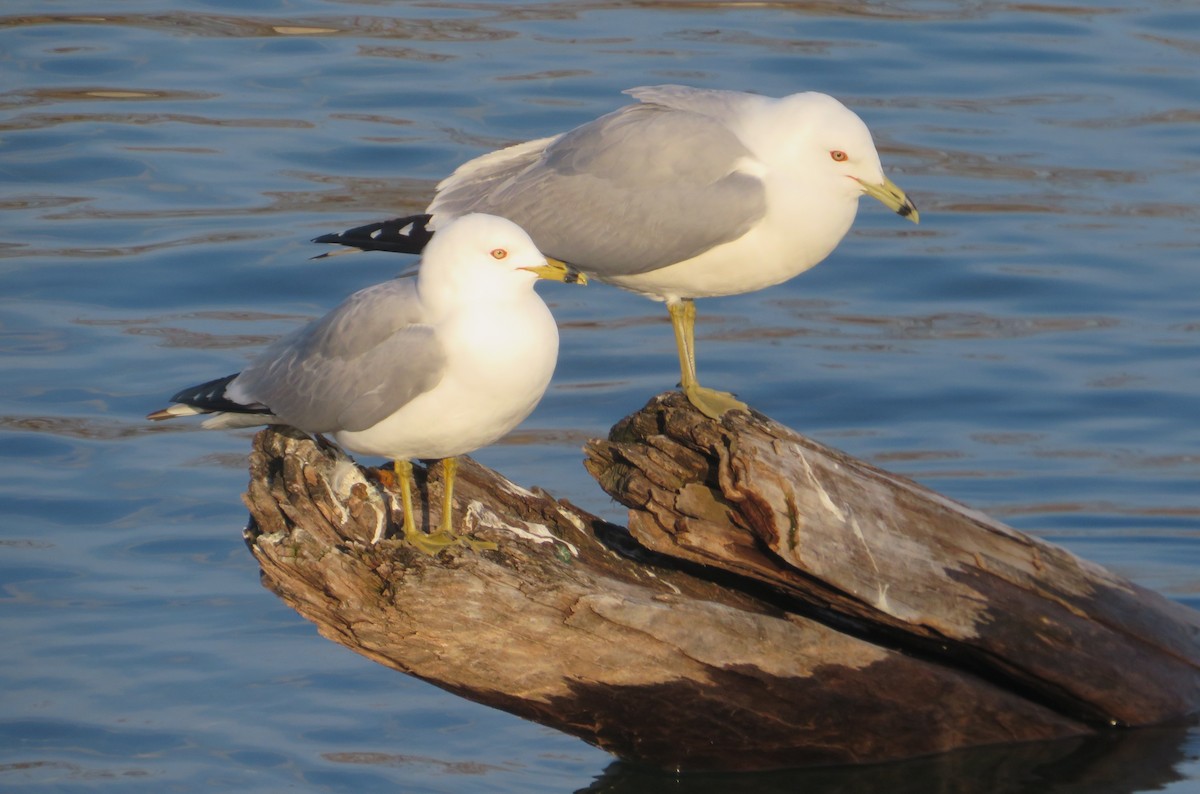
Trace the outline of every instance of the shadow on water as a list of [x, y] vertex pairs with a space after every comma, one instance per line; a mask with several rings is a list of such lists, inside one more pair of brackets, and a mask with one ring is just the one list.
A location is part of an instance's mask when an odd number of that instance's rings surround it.
[[1155, 790], [1189, 777], [1179, 766], [1197, 758], [1198, 741], [1194, 727], [1171, 727], [1115, 732], [1087, 738], [1044, 743], [973, 749], [896, 763], [851, 767], [835, 767], [748, 774], [675, 774], [615, 761], [596, 781], [576, 794], [641, 794], [671, 792], [682, 794], [775, 794], [809, 792], [824, 794], [1081, 794], [1122, 794]]

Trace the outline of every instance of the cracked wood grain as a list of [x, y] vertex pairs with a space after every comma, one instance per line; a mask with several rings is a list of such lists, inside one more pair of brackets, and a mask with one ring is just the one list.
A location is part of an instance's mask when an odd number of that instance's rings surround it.
[[[630, 509], [630, 529], [640, 542], [656, 551], [753, 578], [818, 609], [828, 610], [907, 649], [976, 670], [1071, 717], [1097, 724], [1147, 725], [1175, 718], [1200, 708], [1200, 621], [1194, 612], [1053, 545], [1018, 532], [922, 486], [807, 439], [759, 414], [731, 413], [722, 422], [702, 421], [685, 401], [665, 394], [614, 427], [609, 439], [588, 444], [586, 465], [601, 484], [609, 483], [608, 468], [622, 471], [621, 486], [638, 497], [630, 500], [620, 488], [605, 489]], [[687, 467], [692, 476], [675, 487], [656, 471], [642, 471], [648, 460], [638, 452], [646, 445], [663, 453], [678, 448], [681, 459], [709, 461]], [[680, 509], [680, 499], [724, 509], [723, 516]]]
[[[265, 430], [255, 437], [246, 502], [252, 517], [245, 535], [267, 585], [329, 638], [376, 661], [478, 702], [557, 728], [620, 756], [663, 767], [737, 770], [885, 761], [974, 746], [1092, 734], [1109, 718], [1137, 725], [1163, 719], [1162, 689], [1174, 690], [1176, 715], [1195, 708], [1195, 621], [1192, 613], [908, 482], [795, 435], [759, 415], [711, 421], [668, 394], [615, 426], [610, 440], [589, 443], [586, 464], [607, 491], [629, 507], [632, 535], [542, 491], [525, 489], [468, 459], [460, 466], [454, 509], [464, 531], [499, 544], [496, 551], [456, 550], [431, 559], [397, 540], [370, 543], [379, 528], [399, 525], [398, 500], [371, 474], [337, 452], [284, 427]], [[1101, 698], [1073, 678], [1112, 670], [1081, 645], [1108, 632], [1105, 654], [1137, 645], [1144, 667], [1174, 677], [1160, 682], [1123, 682]], [[438, 468], [418, 471], [417, 521], [437, 526], [442, 486]], [[1041, 670], [1038, 644], [1064, 652], [1057, 677]]]

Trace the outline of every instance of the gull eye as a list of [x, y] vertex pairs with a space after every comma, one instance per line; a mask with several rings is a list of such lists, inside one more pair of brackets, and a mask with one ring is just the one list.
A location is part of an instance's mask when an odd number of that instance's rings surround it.
[[839, 150], [834, 150], [830, 151], [831, 158], [836, 162], [843, 162], [848, 160], [848, 156], [845, 151]]
[[503, 248], [496, 248], [491, 251], [490, 254], [494, 259], [501, 260], [505, 259], [508, 255], [508, 251]]

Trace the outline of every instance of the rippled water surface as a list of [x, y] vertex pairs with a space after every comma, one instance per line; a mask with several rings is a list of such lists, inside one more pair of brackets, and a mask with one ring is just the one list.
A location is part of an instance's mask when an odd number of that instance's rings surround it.
[[[889, 173], [922, 207], [919, 228], [864, 200], [856, 228], [824, 265], [778, 288], [700, 304], [700, 376], [799, 431], [914, 478], [1194, 606], [1200, 605], [1200, 311], [1200, 66], [1200, 26], [1192, 0], [1062, 2], [533, 3], [8, 0], [0, 11], [0, 354], [0, 790], [540, 792], [603, 791], [1200, 791], [1200, 736], [1181, 728], [1064, 747], [1009, 748], [864, 770], [678, 779], [629, 768], [566, 736], [466, 702], [373, 664], [327, 641], [262, 587], [241, 535], [248, 436], [143, 422], [176, 388], [235, 370], [265, 342], [408, 262], [377, 254], [312, 261], [314, 235], [422, 208], [436, 181], [466, 159], [498, 146], [560, 131], [621, 105], [624, 87], [669, 82], [782, 94], [811, 88], [838, 95], [871, 125]], [[540, 486], [620, 522], [619, 511], [583, 472], [579, 447], [677, 378], [672, 339], [662, 307], [603, 285], [578, 290], [543, 287], [563, 327], [561, 365], [546, 400], [513, 438], [476, 456], [521, 483]]]

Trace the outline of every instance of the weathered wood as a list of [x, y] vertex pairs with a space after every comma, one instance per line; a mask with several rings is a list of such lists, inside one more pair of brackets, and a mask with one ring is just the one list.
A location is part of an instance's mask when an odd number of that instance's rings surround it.
[[[1140, 725], [1196, 710], [1196, 615], [1051, 547], [1018, 534], [906, 481], [808, 441], [759, 416], [710, 421], [670, 394], [617, 425], [611, 441], [590, 443], [588, 465], [609, 492], [631, 507], [632, 531], [650, 552], [633, 542], [626, 531], [464, 459], [454, 491], [464, 530], [500, 545], [496, 552], [455, 551], [432, 559], [395, 540], [369, 545], [380, 522], [399, 523], [394, 496], [341, 455], [289, 430], [267, 429], [256, 437], [251, 462], [247, 539], [268, 585], [330, 638], [370, 658], [474, 700], [558, 728], [621, 756], [669, 768], [754, 769], [888, 760], [964, 747], [1088, 734], [1109, 719]], [[419, 520], [436, 522], [442, 484], [437, 469], [420, 481]], [[1144, 655], [1121, 681], [1115, 669], [1135, 648]], [[1117, 658], [1097, 660], [1084, 643], [1096, 641]], [[1060, 651], [1058, 673], [1047, 672], [1051, 647]], [[1142, 682], [1141, 668], [1171, 679]], [[1162, 701], [1174, 686], [1174, 712]]]
[[648, 548], [757, 579], [814, 607], [854, 621], [865, 634], [890, 637], [897, 645], [977, 672], [1068, 715], [1088, 722], [1133, 725], [1158, 723], [1200, 710], [1200, 615], [1051, 544], [1023, 534], [914, 483], [805, 438], [759, 414], [732, 413], [720, 423], [705, 419], [674, 395], [665, 395], [615, 426], [609, 441], [589, 443], [587, 467], [608, 492], [631, 509], [630, 530]]

